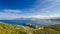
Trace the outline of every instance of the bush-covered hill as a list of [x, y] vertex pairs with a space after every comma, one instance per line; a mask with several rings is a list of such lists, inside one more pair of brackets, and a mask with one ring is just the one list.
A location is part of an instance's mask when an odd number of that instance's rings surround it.
[[[60, 25], [56, 25], [46, 26], [38, 26], [38, 28], [33, 28], [26, 26], [19, 25], [15, 24], [8, 24], [0, 22], [0, 34], [60, 34]], [[52, 28], [52, 26], [53, 26], [53, 27]], [[56, 28], [56, 29], [55, 30], [55, 28]]]

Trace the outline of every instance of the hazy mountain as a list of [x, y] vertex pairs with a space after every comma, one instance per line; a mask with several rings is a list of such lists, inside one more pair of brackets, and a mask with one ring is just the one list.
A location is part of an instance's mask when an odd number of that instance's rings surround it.
[[24, 18], [17, 18], [13, 20], [32, 20], [36, 21], [34, 20], [41, 21], [60, 21], [60, 17], [54, 17], [46, 18], [48, 17], [44, 18], [46, 17], [39, 18], [41, 17], [37, 18], [37, 17], [26, 18], [22, 17]]

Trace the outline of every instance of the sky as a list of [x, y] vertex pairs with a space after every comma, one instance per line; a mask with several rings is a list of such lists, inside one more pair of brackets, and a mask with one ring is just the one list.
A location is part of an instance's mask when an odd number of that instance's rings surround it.
[[60, 17], [60, 0], [0, 0], [0, 20], [10, 19], [14, 19], [24, 17], [28, 18], [26, 17]]

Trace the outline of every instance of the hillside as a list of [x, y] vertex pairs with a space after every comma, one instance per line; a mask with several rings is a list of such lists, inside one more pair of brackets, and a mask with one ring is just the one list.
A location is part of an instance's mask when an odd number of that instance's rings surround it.
[[[0, 23], [0, 34], [60, 34], [60, 28], [59, 30], [60, 26], [60, 25], [56, 25], [46, 26], [38, 26], [38, 28], [33, 28], [26, 26], [19, 25], [15, 24], [8, 24], [1, 22]], [[41, 28], [42, 28], [42, 29], [41, 30]], [[56, 29], [55, 30], [55, 28], [56, 28]]]

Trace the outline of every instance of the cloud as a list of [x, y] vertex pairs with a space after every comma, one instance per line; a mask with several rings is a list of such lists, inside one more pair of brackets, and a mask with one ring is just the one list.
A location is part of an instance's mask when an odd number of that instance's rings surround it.
[[4, 10], [0, 10], [0, 20], [9, 20], [19, 18], [23, 15], [19, 14], [19, 13], [23, 12], [20, 10], [16, 10], [6, 9], [2, 9]]
[[39, 14], [41, 15], [34, 15], [28, 16], [28, 18], [32, 18], [43, 19], [54, 18], [52, 19], [56, 18], [60, 18], [60, 14], [55, 14], [45, 15]]
[[9, 9], [5, 9], [0, 11], [4, 11], [6, 13], [21, 13], [23, 11], [19, 10], [15, 10]]
[[19, 15], [15, 14], [11, 14], [10, 12], [10, 14], [8, 13], [0, 12], [0, 18], [4, 20], [8, 19], [7, 20], [18, 18], [19, 18]]
[[[11, 13], [11, 12], [8, 13], [5, 11], [1, 12], [0, 13], [0, 20], [12, 20], [18, 18], [23, 18], [21, 17], [26, 18], [35, 18], [33, 17], [38, 18], [49, 18], [56, 17], [60, 17], [60, 14], [54, 13], [56, 14], [45, 15], [47, 14], [43, 15], [45, 14], [40, 14], [36, 15], [38, 14], [27, 15], [23, 14], [25, 15], [15, 13]], [[14, 11], [15, 11], [15, 10], [14, 9]]]
[[60, 0], [37, 0], [35, 4], [34, 8], [29, 9], [37, 14], [54, 14], [52, 13], [56, 14], [54, 13], [60, 13], [60, 9], [59, 11], [60, 7]]
[[34, 17], [39, 18], [47, 18], [56, 17], [60, 17], [60, 0], [37, 0], [33, 6], [31, 6], [33, 7], [24, 11], [20, 10], [16, 9], [18, 10], [8, 9], [6, 9], [0, 10], [1, 11], [0, 14], [0, 19], [11, 19], [9, 20], [19, 18], [23, 17], [28, 18]]

